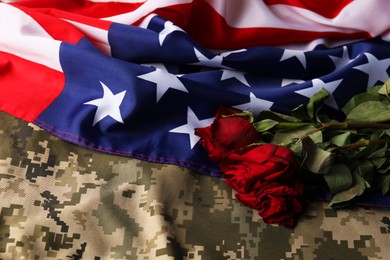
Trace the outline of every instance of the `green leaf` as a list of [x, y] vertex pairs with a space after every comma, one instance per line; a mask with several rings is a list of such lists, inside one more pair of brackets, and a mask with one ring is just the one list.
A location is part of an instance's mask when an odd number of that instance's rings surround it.
[[383, 196], [387, 195], [390, 189], [390, 175], [388, 175], [384, 177], [381, 183], [381, 192]]
[[385, 95], [390, 96], [390, 79], [389, 79], [379, 88], [378, 93], [387, 96]]
[[328, 151], [318, 148], [311, 138], [306, 137], [302, 139], [302, 147], [304, 152], [306, 156], [304, 162], [303, 167], [313, 173], [323, 174], [327, 174], [332, 166], [335, 158], [334, 154]]
[[388, 145], [386, 143], [383, 147], [375, 151], [369, 155], [368, 156], [368, 157], [372, 164], [374, 164], [375, 167], [378, 168], [382, 167], [387, 161], [388, 160], [388, 156], [386, 156], [386, 153], [388, 149]]
[[294, 127], [276, 131], [274, 137], [272, 141], [272, 143], [279, 145], [283, 145], [288, 146], [296, 142], [296, 140], [300, 138], [304, 138], [308, 133], [313, 132], [310, 136], [314, 143], [322, 143], [322, 132], [320, 131], [313, 131], [317, 128], [311, 125], [304, 125], [302, 126]]
[[376, 172], [379, 174], [385, 174], [390, 173], [390, 164], [388, 165], [382, 166], [379, 170], [378, 168]]
[[253, 124], [254, 128], [259, 132], [261, 133], [267, 131], [271, 129], [276, 125], [278, 124], [278, 122], [274, 120], [270, 119], [265, 119], [258, 122], [254, 123]]
[[369, 155], [368, 154], [368, 158], [382, 158], [386, 157], [386, 153], [388, 149], [388, 147], [387, 143], [380, 148], [373, 152]]
[[379, 91], [383, 86], [384, 85], [376, 85], [376, 86], [369, 88], [367, 88], [365, 93], [374, 94], [376, 94], [377, 95]]
[[344, 164], [336, 164], [338, 165], [334, 165], [330, 168], [329, 173], [324, 175], [325, 181], [326, 181], [329, 188], [331, 194], [334, 195], [347, 189], [353, 184], [353, 179], [352, 174], [349, 168], [349, 167]]
[[[272, 141], [272, 143], [280, 145], [287, 145], [291, 144], [295, 140], [304, 136], [308, 133], [316, 129], [314, 126], [310, 125], [306, 125], [298, 127], [285, 129], [283, 130], [276, 131], [274, 137]], [[318, 131], [317, 135], [322, 133]], [[318, 137], [315, 138], [318, 139]]]
[[311, 119], [306, 109], [306, 106], [302, 105], [300, 105], [289, 112], [294, 117], [300, 119], [302, 121], [307, 122], [311, 121]]
[[380, 129], [381, 130], [377, 130], [375, 131], [371, 134], [369, 139], [371, 140], [375, 140], [380, 139], [384, 136], [386, 135], [386, 130]]
[[310, 134], [309, 136], [311, 139], [315, 144], [319, 144], [323, 142], [323, 135], [321, 131], [317, 131], [315, 132]]
[[317, 121], [316, 115], [319, 108], [323, 105], [325, 100], [329, 97], [329, 93], [323, 88], [322, 89], [311, 97], [307, 105], [307, 111], [309, 116], [313, 121]]
[[298, 118], [280, 113], [275, 112], [271, 111], [261, 111], [258, 116], [256, 121], [260, 121], [264, 119], [271, 119], [280, 122], [299, 122], [303, 121], [299, 119]]
[[390, 121], [390, 110], [389, 105], [384, 102], [380, 101], [367, 101], [358, 105], [354, 108], [352, 110], [347, 116], [346, 120], [349, 121], [355, 121], [376, 122], [376, 123]]
[[377, 169], [380, 168], [386, 163], [387, 159], [388, 158], [376, 158], [374, 159], [369, 160], [371, 161], [371, 162]]
[[341, 147], [345, 145], [350, 144], [351, 132], [349, 131], [347, 131], [343, 133], [335, 136], [331, 138], [330, 142], [335, 145], [339, 147]]
[[342, 109], [346, 116], [347, 115], [357, 106], [365, 102], [370, 101], [380, 101], [385, 100], [383, 96], [377, 93], [379, 89], [379, 87], [374, 87], [369, 89], [365, 92], [358, 94], [354, 96], [346, 103]]
[[353, 171], [352, 174], [353, 178], [353, 182], [352, 186], [348, 189], [338, 193], [335, 195], [333, 197], [329, 204], [330, 207], [337, 208], [344, 206], [353, 199], [363, 194], [366, 188], [366, 185], [364, 179], [356, 172], [358, 171]]
[[371, 162], [367, 160], [362, 160], [364, 161], [360, 161], [357, 166], [357, 170], [359, 174], [365, 181], [366, 182], [366, 186], [370, 188], [373, 184], [374, 177], [375, 171], [374, 165]]
[[291, 144], [289, 147], [292, 152], [293, 152], [295, 156], [303, 158], [303, 159], [306, 158], [306, 154], [304, 154], [302, 143], [302, 139], [298, 138], [296, 138]]
[[377, 147], [375, 145], [372, 145], [364, 147], [357, 149], [356, 150], [356, 151], [351, 152], [352, 157], [350, 158], [357, 159], [364, 159], [366, 158], [376, 151]]

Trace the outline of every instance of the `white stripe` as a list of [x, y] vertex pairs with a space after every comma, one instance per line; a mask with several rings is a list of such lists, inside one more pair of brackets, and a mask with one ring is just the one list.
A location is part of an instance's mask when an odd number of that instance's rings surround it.
[[145, 2], [145, 3], [135, 10], [127, 13], [109, 17], [103, 18], [103, 20], [106, 20], [119, 23], [126, 24], [132, 24], [134, 23], [140, 19], [151, 13], [158, 8], [174, 5], [181, 4], [190, 3], [194, 0], [163, 0], [165, 1], [159, 0], [150, 0]]
[[153, 17], [157, 16], [158, 15], [153, 13], [147, 16], [140, 22], [139, 27], [142, 28], [146, 29], [148, 26]]
[[[276, 28], [320, 32], [335, 32], [346, 33], [367, 32], [373, 37], [378, 36], [388, 31], [390, 27], [390, 15], [387, 13], [390, 8], [390, 0], [356, 0], [347, 5], [335, 18], [329, 19], [309, 10], [293, 6], [280, 4], [267, 6], [263, 1], [255, 0], [205, 0], [212, 6], [214, 10], [222, 16], [231, 27], [238, 28]], [[148, 14], [159, 8], [172, 5], [189, 3], [193, 0], [149, 0], [132, 12], [104, 18], [106, 20], [126, 24], [132, 24]]]
[[352, 32], [364, 31], [369, 33], [373, 36], [377, 36], [384, 32], [389, 28], [390, 20], [390, 15], [387, 14], [390, 9], [390, 1], [386, 0], [356, 0], [348, 5], [333, 19], [329, 19], [311, 11], [301, 8], [288, 5], [275, 5], [267, 6], [263, 1], [253, 0], [233, 0], [229, 1], [223, 0], [208, 0], [208, 3], [223, 17], [230, 26], [237, 28], [248, 28], [252, 27], [269, 28], [279, 28], [310, 31], [325, 31], [349, 33]]
[[61, 42], [53, 39], [37, 22], [25, 13], [14, 7], [6, 4], [0, 3], [0, 51], [7, 52], [20, 57], [43, 65], [59, 71], [62, 71], [59, 59], [59, 51]]
[[114, 0], [116, 1], [110, 0], [90, 0], [88, 1], [95, 2], [114, 2], [129, 3], [136, 3], [145, 2], [149, 0]]

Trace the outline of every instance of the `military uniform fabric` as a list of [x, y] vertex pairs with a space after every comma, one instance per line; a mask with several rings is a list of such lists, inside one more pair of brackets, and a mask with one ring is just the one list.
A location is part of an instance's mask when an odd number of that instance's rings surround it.
[[281, 226], [264, 224], [256, 212], [246, 207], [236, 200], [233, 192], [222, 179], [208, 176], [175, 166], [151, 163], [134, 159], [95, 152], [63, 141], [32, 125], [0, 112], [0, 259], [197, 259], [355, 259], [390, 259], [390, 209], [371, 207], [353, 207], [335, 211], [322, 202], [311, 202], [295, 229], [291, 230]]

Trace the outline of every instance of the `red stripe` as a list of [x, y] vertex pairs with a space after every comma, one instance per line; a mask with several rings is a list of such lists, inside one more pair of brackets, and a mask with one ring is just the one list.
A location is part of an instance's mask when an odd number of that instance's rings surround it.
[[268, 5], [284, 4], [302, 8], [309, 10], [329, 19], [335, 18], [344, 8], [354, 0], [263, 0]]
[[320, 38], [351, 39], [372, 38], [367, 32], [345, 33], [326, 31], [319, 32], [276, 28], [235, 28], [228, 25], [223, 17], [212, 8], [209, 4], [202, 0], [199, 0], [189, 4], [178, 5], [156, 10], [156, 13], [168, 20], [170, 20], [182, 28], [197, 42], [204, 47], [215, 49], [236, 49], [262, 45], [276, 45], [297, 43], [311, 41]]
[[57, 71], [46, 67], [42, 65], [34, 63], [4, 52], [0, 52], [0, 109], [6, 112], [22, 119], [30, 122], [34, 121], [43, 110], [47, 108], [50, 103], [60, 94], [64, 86], [65, 81], [63, 73]]
[[10, 3], [16, 6], [21, 6], [35, 8], [50, 8], [57, 9], [69, 12], [76, 14], [83, 15], [91, 17], [99, 18], [111, 16], [133, 11], [144, 3], [133, 3], [109, 2], [98, 3], [96, 2], [91, 2], [87, 0], [68, 0], [64, 1], [52, 0], [25, 0], [23, 1], [19, 1], [15, 3]]
[[[351, 39], [371, 38], [371, 34], [362, 31], [351, 33], [328, 31], [316, 31], [298, 30], [278, 28], [236, 28], [228, 25], [225, 19], [217, 12], [204, 0], [195, 0], [191, 3], [174, 5], [157, 9], [155, 13], [183, 28], [196, 42], [200, 43], [203, 47], [217, 49], [235, 49], [244, 48], [261, 45], [278, 45], [291, 44], [311, 41], [320, 38]], [[18, 2], [18, 5], [34, 7], [41, 11], [67, 19], [76, 21], [107, 30], [110, 24], [93, 18], [113, 15], [132, 11], [138, 8], [142, 4], [120, 3], [95, 3], [87, 1], [79, 1], [75, 0], [63, 1], [43, 0]], [[304, 0], [266, 0], [269, 5], [282, 3], [305, 8], [319, 13], [327, 17], [332, 17], [339, 13], [342, 8], [349, 4], [352, 0], [341, 0], [332, 2], [332, 4], [325, 0], [318, 0], [314, 1]], [[69, 24], [58, 27], [55, 23], [48, 23], [30, 11], [29, 13], [40, 23], [41, 23], [54, 38], [70, 42], [77, 42], [82, 35], [71, 35], [69, 29]], [[41, 7], [52, 7], [49, 9], [38, 9]], [[57, 8], [61, 10], [55, 10], [51, 8]]]
[[82, 15], [60, 10], [52, 9], [50, 13], [53, 16], [72, 21], [87, 25], [101, 29], [106, 30], [108, 30], [112, 23], [113, 22], [98, 19], [93, 17], [90, 17]]

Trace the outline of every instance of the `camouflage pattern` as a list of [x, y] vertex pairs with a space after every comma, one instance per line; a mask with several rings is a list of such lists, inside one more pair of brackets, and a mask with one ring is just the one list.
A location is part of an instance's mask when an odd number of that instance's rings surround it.
[[32, 125], [0, 113], [0, 259], [213, 259], [267, 259], [390, 259], [390, 209], [379, 208], [357, 207], [337, 211], [329, 208], [323, 202], [311, 203], [295, 229], [291, 230], [274, 225], [265, 225], [255, 212], [240, 204], [222, 179], [214, 178], [174, 166], [149, 163], [133, 159], [93, 152], [62, 141]]

